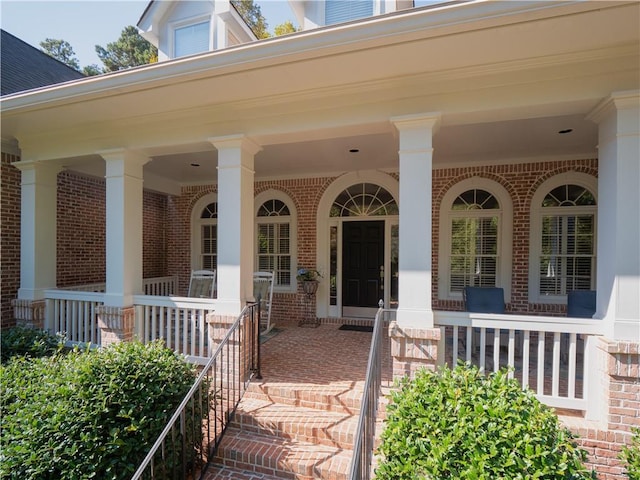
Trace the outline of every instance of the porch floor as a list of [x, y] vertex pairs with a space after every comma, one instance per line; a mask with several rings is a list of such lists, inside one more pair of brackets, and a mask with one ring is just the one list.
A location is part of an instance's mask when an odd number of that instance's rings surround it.
[[[212, 480], [234, 478], [251, 480], [258, 479], [293, 478], [307, 480], [318, 478], [346, 479], [352, 453], [353, 439], [358, 417], [372, 335], [368, 332], [340, 330], [340, 324], [322, 324], [315, 328], [277, 325], [277, 332], [262, 344], [262, 380], [252, 381], [221, 444], [214, 464], [208, 468], [205, 479]], [[385, 345], [383, 376], [383, 383], [389, 385], [392, 380], [392, 370], [387, 341]]]

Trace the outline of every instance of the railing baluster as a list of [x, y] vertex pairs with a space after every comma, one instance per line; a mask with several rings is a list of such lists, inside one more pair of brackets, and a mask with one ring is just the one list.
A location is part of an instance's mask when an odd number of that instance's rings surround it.
[[493, 332], [494, 337], [493, 346], [493, 361], [494, 369], [493, 367], [494, 372], [499, 371], [500, 365], [500, 352], [501, 330], [499, 329], [494, 329]]
[[552, 396], [557, 397], [559, 392], [560, 362], [561, 338], [561, 334], [558, 332], [554, 332], [553, 354], [552, 373]]
[[537, 392], [540, 396], [544, 394], [544, 377], [545, 343], [545, 332], [538, 332], [538, 347], [537, 370]]
[[508, 376], [510, 379], [514, 378], [515, 362], [515, 353], [516, 345], [515, 330], [511, 329], [509, 330], [508, 351], [508, 359], [507, 364], [510, 370]]
[[485, 372], [486, 360], [485, 361], [486, 354], [486, 329], [481, 327], [480, 332], [480, 342], [479, 363], [479, 367], [480, 371]]
[[569, 336], [569, 344], [568, 367], [568, 398], [575, 398], [576, 363], [577, 338], [577, 334], [571, 333]]
[[523, 340], [523, 349], [522, 372], [522, 384], [523, 388], [528, 387], [529, 383], [529, 373], [530, 351], [530, 332], [527, 330], [525, 330]]
[[473, 327], [467, 325], [466, 330], [466, 362], [467, 362], [471, 363], [472, 359], [473, 348], [475, 348], [475, 344], [474, 346], [472, 342], [473, 334]]
[[453, 326], [452, 331], [453, 329], [452, 350], [452, 369], [457, 364], [458, 354], [458, 326]]

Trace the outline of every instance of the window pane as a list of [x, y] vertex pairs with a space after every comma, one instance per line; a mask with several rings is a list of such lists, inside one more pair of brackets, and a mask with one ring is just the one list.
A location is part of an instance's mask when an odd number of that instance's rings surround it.
[[174, 47], [175, 57], [179, 57], [209, 51], [209, 21], [196, 24], [175, 29]]

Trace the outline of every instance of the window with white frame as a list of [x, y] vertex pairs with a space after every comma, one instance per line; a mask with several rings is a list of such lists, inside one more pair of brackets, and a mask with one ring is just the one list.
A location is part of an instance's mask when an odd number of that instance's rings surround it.
[[374, 4], [373, 0], [325, 0], [325, 25], [331, 25], [363, 18], [371, 17], [374, 12]]
[[530, 267], [535, 273], [533, 281], [536, 288], [533, 295], [541, 301], [550, 300], [563, 300], [570, 290], [591, 290], [595, 287], [596, 245], [596, 199], [592, 189], [585, 185], [570, 183], [563, 184], [544, 189], [544, 195], [541, 200], [539, 194], [533, 206], [537, 225], [533, 260]]
[[279, 199], [270, 199], [261, 203], [258, 209], [256, 230], [257, 234], [257, 270], [262, 271], [274, 272], [274, 286], [287, 287], [292, 285], [293, 272], [292, 257], [292, 234], [296, 233], [291, 227], [292, 216], [290, 209], [285, 202]]
[[200, 247], [199, 258], [200, 260], [198, 269], [213, 270], [217, 269], [217, 203], [214, 202], [207, 205], [202, 211], [200, 217]]
[[496, 286], [497, 268], [499, 259], [498, 242], [499, 218], [499, 204], [496, 198], [490, 193], [481, 189], [474, 189], [463, 192], [455, 199], [452, 206], [450, 227], [451, 241], [450, 247], [449, 292], [460, 292], [467, 286], [492, 287]]
[[202, 22], [176, 27], [174, 30], [174, 58], [205, 52], [209, 50], [210, 36], [210, 23], [208, 20]]
[[486, 179], [472, 178], [461, 182], [450, 189], [442, 199], [440, 218], [438, 296], [442, 299], [461, 299], [464, 286], [493, 287], [497, 286], [504, 288], [506, 298], [510, 297], [511, 229], [511, 200], [505, 189], [495, 182]]

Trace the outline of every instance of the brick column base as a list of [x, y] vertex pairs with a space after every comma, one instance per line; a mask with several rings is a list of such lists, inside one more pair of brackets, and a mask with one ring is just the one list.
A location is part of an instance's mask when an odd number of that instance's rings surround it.
[[44, 299], [40, 300], [34, 300], [16, 299], [11, 302], [14, 308], [14, 315], [17, 325], [29, 328], [44, 329], [45, 325], [45, 310], [46, 302]]
[[438, 328], [404, 328], [400, 326], [395, 322], [392, 322], [389, 327], [389, 336], [391, 344], [391, 353], [393, 361], [393, 374], [394, 378], [408, 376], [413, 377], [418, 369], [425, 368], [432, 370], [436, 369], [438, 358], [438, 346], [441, 336], [441, 330]]
[[102, 347], [121, 342], [132, 341], [134, 337], [135, 317], [135, 309], [133, 306], [127, 307], [116, 307], [100, 305], [96, 309], [99, 327], [101, 331], [101, 343]]

